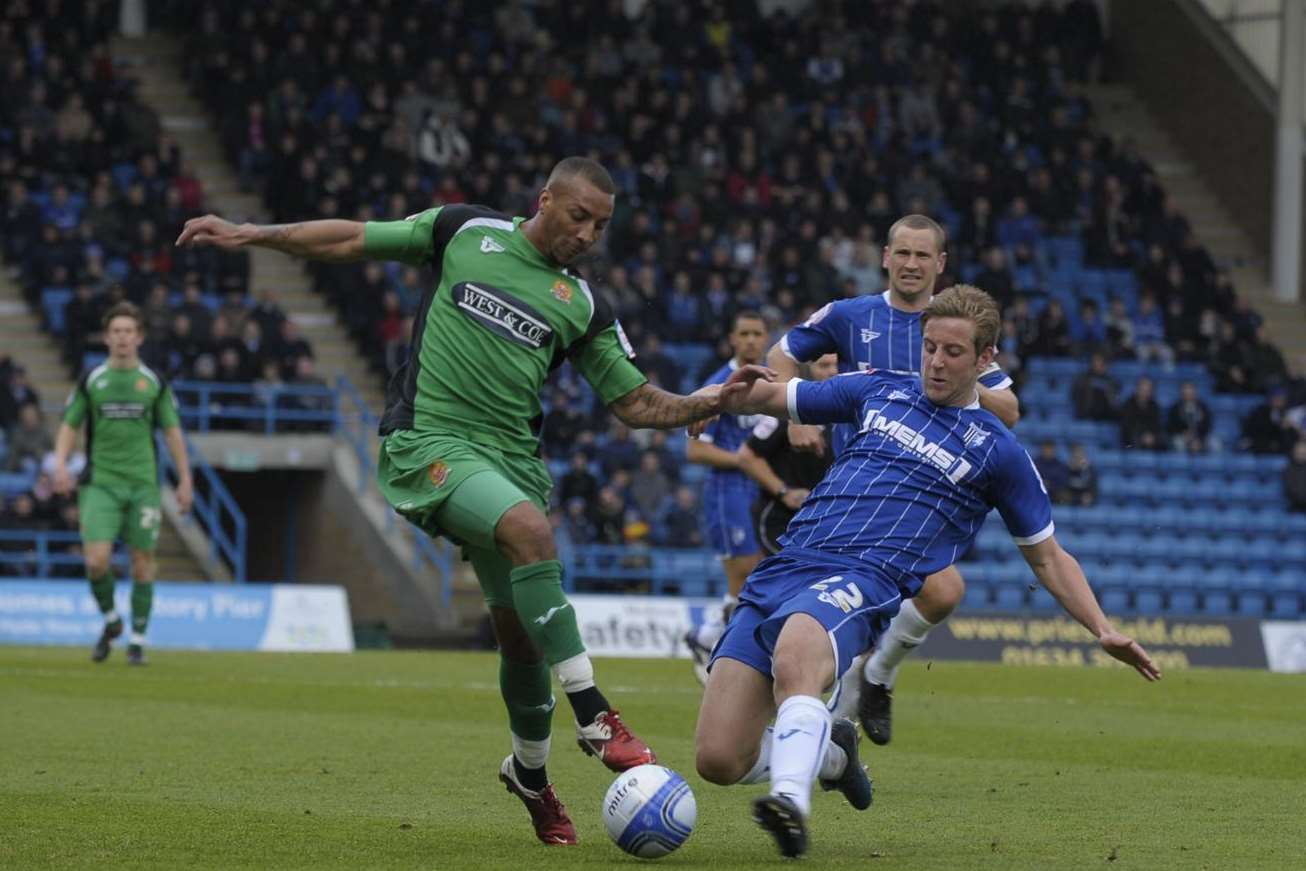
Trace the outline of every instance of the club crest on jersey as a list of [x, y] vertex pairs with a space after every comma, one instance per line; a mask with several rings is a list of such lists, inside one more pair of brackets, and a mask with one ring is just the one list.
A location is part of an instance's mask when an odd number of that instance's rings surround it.
[[552, 295], [562, 303], [568, 304], [572, 301], [573, 295], [573, 291], [570, 285], [562, 279], [558, 279], [553, 285], [551, 289]]
[[553, 340], [553, 331], [544, 316], [532, 307], [503, 290], [489, 285], [462, 281], [452, 288], [452, 296], [455, 306], [466, 315], [501, 337], [516, 344], [538, 350]]
[[967, 447], [972, 447], [981, 445], [990, 437], [991, 433], [976, 424], [970, 423], [964, 435], [963, 440]]
[[446, 481], [450, 471], [448, 466], [443, 460], [437, 460], [428, 467], [428, 477], [432, 485], [437, 488], [443, 485]]
[[143, 392], [147, 390], [148, 386], [146, 379], [142, 378], [138, 378], [135, 384], [135, 390], [139, 392]]
[[480, 249], [481, 253], [501, 253], [506, 250], [502, 245], [493, 239], [487, 236], [482, 238], [480, 244]]
[[860, 332], [862, 342], [868, 344], [882, 335], [880, 332], [874, 331], [868, 328], [862, 328]]

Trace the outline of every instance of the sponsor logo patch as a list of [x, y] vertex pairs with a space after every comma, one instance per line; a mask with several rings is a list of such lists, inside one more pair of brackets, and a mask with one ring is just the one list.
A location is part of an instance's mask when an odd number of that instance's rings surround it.
[[553, 331], [545, 317], [533, 308], [502, 289], [481, 283], [463, 282], [452, 287], [452, 297], [455, 305], [465, 314], [506, 340], [533, 349], [541, 349], [553, 339]]
[[446, 482], [449, 474], [449, 467], [443, 460], [437, 460], [428, 467], [428, 477], [432, 485], [438, 488]]

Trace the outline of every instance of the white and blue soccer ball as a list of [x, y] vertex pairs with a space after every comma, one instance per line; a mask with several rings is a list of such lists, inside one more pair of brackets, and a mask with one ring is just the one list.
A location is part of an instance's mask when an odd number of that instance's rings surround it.
[[618, 776], [610, 786], [605, 797], [602, 812], [607, 832], [617, 846], [629, 854], [642, 858], [659, 858], [677, 849], [689, 838], [696, 821], [697, 810], [695, 798], [684, 778], [670, 769], [654, 764], [646, 764], [629, 769]]

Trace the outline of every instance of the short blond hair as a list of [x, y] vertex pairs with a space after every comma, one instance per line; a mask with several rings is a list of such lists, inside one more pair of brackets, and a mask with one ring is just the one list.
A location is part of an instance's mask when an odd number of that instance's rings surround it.
[[972, 285], [958, 284], [952, 286], [933, 297], [921, 316], [922, 331], [932, 318], [955, 318], [970, 321], [976, 330], [974, 339], [977, 356], [996, 345], [1001, 326], [1001, 317], [998, 305], [988, 293]]
[[946, 230], [937, 222], [926, 215], [918, 214], [909, 214], [899, 219], [890, 227], [886, 240], [886, 246], [891, 249], [894, 237], [900, 229], [904, 228], [914, 230], [930, 230], [934, 236], [937, 246], [937, 253], [941, 253], [945, 250], [947, 241]]

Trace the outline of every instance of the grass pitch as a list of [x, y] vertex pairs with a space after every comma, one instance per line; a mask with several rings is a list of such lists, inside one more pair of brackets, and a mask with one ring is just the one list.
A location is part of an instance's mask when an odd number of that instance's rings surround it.
[[[612, 868], [637, 864], [608, 842], [598, 808], [612, 775], [574, 748], [565, 701], [559, 705], [551, 773], [582, 837], [576, 849], [547, 848], [534, 841], [525, 811], [494, 778], [508, 747], [492, 655], [384, 652], [347, 655], [208, 654], [155, 651], [148, 669], [128, 669], [120, 651], [99, 667], [81, 649], [0, 648], [0, 868], [423, 868]], [[1306, 841], [1306, 677], [1239, 671], [1176, 671], [1154, 686], [1120, 670], [1026, 668], [918, 661], [905, 668], [896, 699], [895, 742], [885, 749], [862, 743], [876, 783], [875, 803], [867, 813], [855, 813], [835, 794], [815, 793], [810, 863], [813, 867], [873, 869], [1239, 869], [1302, 868]], [[780, 863], [772, 842], [748, 820], [749, 801], [760, 787], [718, 788], [693, 773], [691, 738], [699, 692], [685, 661], [599, 661], [600, 680], [632, 726], [655, 746], [663, 762], [688, 777], [699, 802], [698, 827], [685, 847], [659, 863], [668, 868], [744, 869]]]

